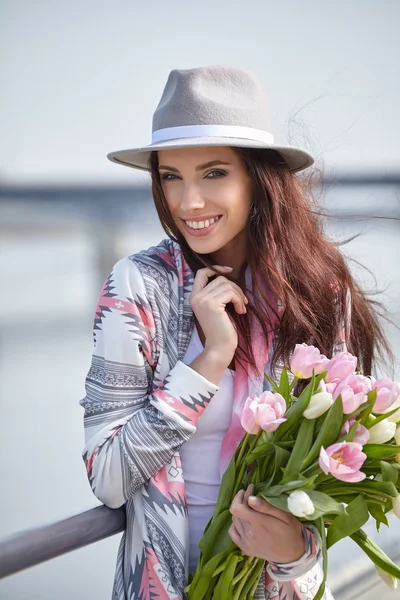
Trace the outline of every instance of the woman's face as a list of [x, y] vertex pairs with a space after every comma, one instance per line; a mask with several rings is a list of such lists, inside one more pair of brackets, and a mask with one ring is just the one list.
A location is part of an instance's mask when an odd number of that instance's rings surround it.
[[245, 230], [251, 203], [251, 181], [242, 158], [231, 147], [201, 147], [158, 151], [159, 171], [164, 194], [173, 218], [188, 244], [198, 254], [211, 254], [224, 248], [233, 253], [237, 251], [243, 252], [245, 248]]

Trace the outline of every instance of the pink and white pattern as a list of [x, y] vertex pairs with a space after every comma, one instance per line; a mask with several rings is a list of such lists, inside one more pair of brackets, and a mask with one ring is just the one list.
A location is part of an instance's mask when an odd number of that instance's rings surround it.
[[[180, 448], [196, 430], [196, 423], [218, 388], [182, 362], [193, 330], [193, 314], [189, 299], [194, 277], [177, 244], [167, 238], [158, 245], [117, 262], [103, 286], [94, 320], [95, 343], [91, 366], [86, 379], [86, 397], [80, 402], [84, 409], [85, 443], [83, 456], [92, 490], [101, 502], [114, 509], [125, 504], [127, 522], [118, 553], [112, 600], [182, 600], [188, 576], [188, 529], [185, 485], [180, 458]], [[321, 577], [318, 532], [310, 526], [305, 528], [307, 552], [299, 561], [290, 565], [266, 565], [258, 587], [257, 599], [306, 600], [313, 598]], [[268, 389], [267, 381], [236, 361], [233, 410], [231, 425], [223, 442], [220, 461], [222, 475], [244, 433], [240, 423], [240, 415], [246, 396]], [[260, 372], [268, 368], [274, 336], [272, 328], [266, 345], [264, 333], [254, 325], [251, 333]], [[342, 335], [336, 347], [337, 352], [346, 349]], [[251, 289], [251, 281], [247, 272], [247, 287]], [[323, 598], [331, 598], [328, 590]]]

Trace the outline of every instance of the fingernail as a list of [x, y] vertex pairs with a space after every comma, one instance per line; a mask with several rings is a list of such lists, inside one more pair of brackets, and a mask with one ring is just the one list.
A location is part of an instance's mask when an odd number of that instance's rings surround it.
[[233, 270], [233, 268], [229, 266], [223, 266], [222, 268], [230, 270]]
[[249, 503], [255, 506], [258, 506], [260, 503], [260, 501], [258, 497], [254, 496], [250, 496], [248, 502], [249, 500]]

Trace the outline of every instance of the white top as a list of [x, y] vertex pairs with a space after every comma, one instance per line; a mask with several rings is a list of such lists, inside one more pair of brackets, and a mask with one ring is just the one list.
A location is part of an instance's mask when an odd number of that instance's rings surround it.
[[[223, 439], [230, 425], [233, 401], [233, 387], [235, 371], [227, 368], [218, 384], [219, 388], [198, 420], [195, 433], [181, 446], [181, 458], [187, 496], [189, 531], [189, 572], [194, 572], [196, 567], [200, 552], [198, 545], [207, 524], [212, 516], [217, 501], [221, 480], [219, 465], [219, 458]], [[190, 342], [183, 361], [187, 366], [204, 350], [196, 326], [194, 326]]]

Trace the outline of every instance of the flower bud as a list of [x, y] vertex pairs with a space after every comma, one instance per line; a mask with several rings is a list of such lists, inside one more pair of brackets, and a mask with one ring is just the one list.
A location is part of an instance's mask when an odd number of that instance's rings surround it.
[[400, 495], [399, 493], [396, 497], [392, 498], [393, 511], [398, 518], [400, 519]]
[[307, 379], [312, 377], [313, 370], [316, 376], [324, 371], [329, 360], [326, 356], [322, 355], [316, 347], [304, 343], [302, 344], [296, 344], [295, 349], [290, 360], [290, 369], [293, 374], [296, 377], [300, 379]]
[[308, 419], [316, 419], [327, 411], [332, 405], [334, 401], [332, 396], [333, 395], [327, 392], [320, 392], [313, 395], [308, 406], [304, 412], [303, 411], [303, 416]]
[[389, 408], [384, 411], [384, 413], [387, 413], [397, 408], [398, 410], [391, 415], [387, 417], [389, 421], [397, 423], [400, 422], [400, 396]]
[[348, 352], [346, 350], [345, 352], [341, 352], [334, 356], [329, 362], [326, 367], [328, 372], [326, 377], [326, 381], [329, 382], [336, 380], [342, 381], [344, 379], [355, 371], [357, 364], [357, 358]]
[[396, 407], [395, 405], [400, 395], [400, 383], [391, 381], [388, 377], [384, 377], [372, 383], [372, 389], [377, 389], [377, 394], [373, 409], [373, 413], [383, 413]]
[[288, 500], [288, 506], [289, 510], [294, 516], [299, 517], [305, 517], [314, 513], [315, 509], [313, 503], [308, 495], [304, 491], [300, 490], [295, 490], [289, 495]]
[[396, 445], [400, 446], [400, 426], [398, 427], [397, 428], [394, 437], [396, 444]]
[[382, 580], [390, 589], [395, 590], [397, 589], [398, 582], [397, 578], [396, 578], [377, 567], [376, 568], [377, 572], [380, 577]]
[[368, 443], [371, 444], [382, 444], [392, 439], [395, 434], [396, 430], [396, 424], [388, 421], [388, 419], [384, 419], [377, 424], [372, 426], [369, 430], [370, 436]]

